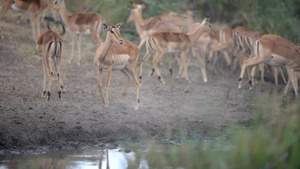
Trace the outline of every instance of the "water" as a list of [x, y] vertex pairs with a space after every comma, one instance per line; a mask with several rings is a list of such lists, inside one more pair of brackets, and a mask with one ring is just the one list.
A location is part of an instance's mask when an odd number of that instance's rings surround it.
[[139, 156], [134, 152], [125, 152], [120, 149], [97, 149], [95, 150], [76, 150], [49, 152], [40, 154], [36, 154], [26, 155], [17, 153], [8, 155], [0, 155], [0, 169], [42, 169], [46, 168], [53, 169], [51, 168], [62, 169], [107, 169], [107, 163], [110, 169], [119, 169], [134, 168], [147, 169], [149, 168], [146, 160]]

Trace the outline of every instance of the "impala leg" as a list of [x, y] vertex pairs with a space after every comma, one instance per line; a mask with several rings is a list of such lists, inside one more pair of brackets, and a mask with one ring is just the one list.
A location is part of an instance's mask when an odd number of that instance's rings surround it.
[[[229, 47], [227, 44], [223, 43], [219, 44], [214, 47], [210, 50], [208, 59], [208, 63], [212, 63], [213, 58], [213, 54], [218, 51], [225, 49]], [[231, 60], [229, 56], [228, 57], [228, 52], [227, 50], [227, 55], [224, 54], [226, 60], [229, 65], [231, 64]]]
[[[48, 69], [48, 87], [47, 94], [47, 98], [46, 102], [48, 102], [50, 100], [51, 90], [51, 85], [53, 72], [51, 66], [51, 57], [49, 56], [46, 56], [45, 61], [46, 59], [46, 65]], [[49, 51], [48, 54], [49, 55]]]
[[80, 65], [81, 55], [81, 36], [82, 38], [81, 34], [78, 34], [78, 41], [77, 46], [78, 44], [77, 48], [78, 46], [78, 60], [77, 64]]
[[37, 36], [36, 30], [37, 16], [35, 12], [30, 12], [30, 18], [32, 29], [33, 36], [34, 40], [37, 40], [36, 34]]
[[279, 73], [280, 73], [283, 80], [286, 85], [287, 82], [285, 76], [281, 67], [276, 68], [278, 69]]
[[130, 78], [126, 70], [127, 69], [122, 69], [121, 72], [127, 77], [127, 81], [123, 89], [122, 94], [121, 96], [125, 96], [130, 83]]
[[61, 58], [60, 60], [61, 56], [61, 52], [59, 50], [59, 54], [58, 52], [57, 56], [53, 57], [54, 62], [54, 66], [57, 74], [58, 80], [58, 90], [59, 100], [61, 100], [62, 86], [62, 82], [60, 72], [60, 66]]
[[59, 50], [60, 49], [58, 57], [58, 62], [57, 67], [59, 72], [60, 86], [61, 91], [64, 92], [64, 88], [62, 79], [61, 78], [60, 69], [62, 54], [62, 43], [60, 42], [59, 41], [60, 46]]
[[185, 52], [182, 52], [182, 58], [181, 56], [182, 59], [184, 71], [184, 75], [186, 79], [190, 84], [192, 82], [190, 81], [188, 76], [187, 69], [186, 55], [187, 51], [183, 51]]
[[36, 37], [38, 38], [40, 34], [40, 26], [41, 22], [39, 18], [39, 16], [37, 16], [36, 21], [36, 28], [37, 32], [36, 33]]
[[172, 55], [170, 53], [168, 59], [169, 57], [169, 67], [170, 75], [172, 76], [173, 73], [172, 68]]
[[43, 90], [42, 97], [45, 97], [46, 93], [46, 80], [47, 72], [46, 68], [47, 70], [46, 65], [46, 58], [44, 57], [46, 57], [44, 53], [42, 54], [43, 68], [43, 72], [44, 76], [43, 83]]
[[227, 65], [229, 65], [230, 66], [232, 62], [230, 55], [229, 57], [229, 53], [228, 49], [224, 49], [223, 52], [225, 59], [227, 63]]
[[74, 55], [74, 50], [75, 46], [76, 36], [75, 32], [72, 32], [72, 44], [71, 57], [69, 61], [70, 64], [73, 59]]
[[203, 80], [206, 84], [207, 82], [207, 77], [204, 58], [203, 54], [202, 57], [200, 56], [198, 52], [194, 52], [194, 56], [195, 56], [199, 63], [202, 74]]
[[276, 85], [278, 85], [278, 70], [275, 66], [274, 68], [274, 72], [273, 75], [275, 82]]
[[127, 67], [128, 67], [127, 70], [131, 75], [134, 80], [136, 84], [136, 104], [134, 109], [137, 110], [138, 110], [139, 104], [140, 103], [139, 96], [139, 80], [137, 76], [136, 71], [134, 67], [135, 66], [133, 66], [129, 64]]
[[109, 66], [107, 72], [108, 70], [106, 82], [106, 87], [105, 85], [106, 89], [106, 96], [105, 103], [105, 107], [108, 108], [109, 100], [108, 101], [109, 95], [109, 86], [111, 77], [112, 69], [113, 65], [111, 65]]
[[144, 57], [143, 57], [141, 61], [140, 68], [139, 76], [140, 82], [142, 80], [143, 70], [143, 66], [145, 61], [148, 60], [149, 56], [151, 56], [152, 55], [150, 51], [147, 51], [147, 52]]
[[0, 14], [0, 20], [2, 17], [8, 10], [11, 6], [14, 1], [15, 0], [3, 0], [1, 1], [2, 3]]
[[264, 76], [265, 72], [264, 74], [265, 70], [265, 65], [266, 64], [263, 63], [259, 64], [259, 65], [261, 72], [261, 81], [264, 82]]
[[239, 58], [234, 57], [236, 58], [233, 59], [233, 63], [232, 70], [235, 71], [237, 70], [238, 62], [239, 62]]
[[179, 68], [178, 74], [177, 74], [176, 78], [182, 78], [183, 72], [183, 68], [184, 70], [182, 61], [182, 57], [181, 54], [182, 56], [181, 52], [179, 55], [178, 53], [177, 61]]
[[240, 75], [238, 80], [239, 82], [238, 87], [240, 90], [241, 86], [243, 77], [245, 73], [247, 67], [251, 67], [256, 65], [260, 63], [262, 63], [267, 60], [269, 59], [262, 59], [261, 57], [257, 56], [253, 58], [251, 58], [245, 61], [242, 67]]
[[[289, 76], [290, 82], [291, 82], [296, 96], [298, 96], [298, 80], [297, 73], [293, 71], [295, 70], [292, 68], [287, 68], [287, 71]], [[285, 95], [287, 94], [287, 90], [285, 94]]]
[[100, 67], [98, 70], [98, 85], [99, 89], [102, 99], [104, 105], [105, 105], [105, 101], [104, 94], [102, 88], [102, 70]]
[[274, 66], [268, 66], [274, 78], [276, 86], [277, 84], [278, 86], [278, 68]]
[[152, 64], [152, 65], [154, 69], [156, 74], [157, 74], [158, 78], [161, 82], [163, 84], [165, 84], [165, 82], [161, 75], [161, 74], [157, 66], [158, 63], [161, 59], [164, 53], [165, 52], [159, 51], [157, 51], [156, 56], [155, 56], [153, 61]]
[[142, 38], [138, 46], [139, 48], [140, 50], [146, 41], [146, 38]]
[[255, 83], [255, 79], [256, 69], [257, 66], [253, 66], [251, 70], [251, 74], [250, 77], [251, 77], [249, 81], [250, 89], [251, 90]]

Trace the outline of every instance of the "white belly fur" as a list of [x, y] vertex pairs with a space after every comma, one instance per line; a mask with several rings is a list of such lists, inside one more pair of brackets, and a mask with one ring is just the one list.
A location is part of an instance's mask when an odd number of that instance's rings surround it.
[[[113, 71], [122, 70], [127, 64], [129, 59], [129, 55], [124, 54], [122, 55], [114, 55], [114, 64], [112, 69]], [[107, 66], [101, 66], [101, 68], [106, 69], [107, 69]]]
[[12, 4], [11, 7], [12, 10], [16, 12], [22, 12], [29, 13], [25, 10], [24, 10], [17, 8], [15, 4]]
[[90, 35], [91, 33], [90, 29], [88, 29], [84, 32], [78, 32], [77, 30], [76, 34], [86, 35]]

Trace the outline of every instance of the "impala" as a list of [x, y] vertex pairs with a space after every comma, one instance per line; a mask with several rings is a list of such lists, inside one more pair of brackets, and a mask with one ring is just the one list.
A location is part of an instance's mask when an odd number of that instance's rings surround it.
[[262, 63], [266, 63], [275, 66], [285, 67], [287, 69], [288, 77], [288, 82], [285, 89], [284, 94], [285, 95], [287, 94], [289, 86], [290, 86], [291, 82], [296, 96], [298, 93], [298, 81], [297, 72], [293, 69], [299, 67], [300, 63], [300, 47], [285, 39], [279, 36], [271, 34], [267, 34], [262, 36], [262, 37], [255, 41], [254, 48], [254, 54], [255, 56], [245, 61], [242, 68], [239, 79], [239, 83], [238, 88], [241, 88], [242, 79], [244, 75], [245, 71], [247, 67], [252, 67], [258, 64]]
[[[156, 54], [154, 57], [152, 64], [154, 70], [162, 84], [165, 84], [165, 82], [161, 75], [159, 70], [158, 69], [157, 64], [161, 59], [165, 52], [166, 53], [181, 52], [181, 57], [183, 66], [183, 70], [184, 76], [189, 83], [191, 83], [188, 77], [187, 72], [186, 56], [188, 52], [198, 38], [205, 32], [214, 32], [213, 28], [209, 22], [209, 18], [205, 18], [202, 22], [198, 29], [196, 29], [193, 33], [185, 34], [187, 33], [165, 32], [157, 32], [150, 35], [147, 40], [147, 50], [146, 54], [142, 59], [142, 61], [140, 67], [140, 79], [142, 79], [143, 67], [144, 61], [150, 56], [154, 54]], [[182, 74], [177, 75], [180, 77], [181, 75]], [[181, 70], [178, 72], [182, 72]]]
[[149, 35], [155, 32], [163, 31], [170, 32], [181, 32], [182, 28], [171, 22], [169, 16], [163, 15], [161, 15], [149, 18], [145, 20], [142, 17], [142, 12], [145, 7], [144, 3], [143, 5], [133, 3], [132, 4], [134, 8], [133, 9], [129, 9], [130, 11], [130, 15], [127, 19], [127, 22], [133, 22], [135, 23], [135, 27], [139, 36], [141, 40], [138, 46], [140, 48], [142, 47], [146, 40]]
[[[42, 96], [44, 97], [47, 93], [47, 97], [46, 101], [47, 103], [50, 99], [51, 91], [51, 82], [53, 74], [53, 73], [51, 65], [51, 59], [53, 60], [54, 66], [57, 74], [58, 80], [58, 91], [60, 101], [61, 99], [61, 93], [63, 89], [63, 83], [61, 79], [60, 70], [60, 66], [62, 54], [63, 40], [62, 36], [64, 35], [65, 31], [64, 25], [62, 23], [63, 32], [60, 34], [55, 31], [52, 31], [49, 26], [49, 22], [47, 23], [48, 29], [40, 35], [37, 41], [37, 45], [38, 51], [42, 57], [43, 63], [44, 80], [43, 83], [43, 92]], [[46, 74], [48, 74], [48, 88], [46, 91]]]
[[35, 41], [40, 33], [40, 23], [38, 18], [38, 14], [45, 10], [48, 6], [48, 4], [50, 0], [2, 0], [2, 7], [0, 13], [0, 20], [2, 17], [7, 11], [10, 7], [13, 11], [20, 12], [25, 12], [30, 14], [30, 22], [31, 22], [33, 37]]
[[229, 51], [232, 51], [235, 46], [234, 39], [233, 41], [232, 34], [232, 29], [228, 28], [224, 28], [220, 30], [219, 35], [219, 43], [218, 43], [214, 46], [213, 47], [210, 51], [208, 59], [209, 64], [211, 61], [212, 63], [213, 55], [214, 53], [218, 51], [222, 50], [225, 58], [228, 65], [231, 65], [231, 57], [229, 55]]
[[[201, 71], [203, 79], [203, 80], [206, 84], [207, 81], [207, 78], [205, 64], [205, 59], [207, 48], [216, 42], [216, 36], [214, 36], [210, 33], [208, 32], [204, 32], [193, 44], [191, 48], [192, 54], [197, 60], [200, 66]], [[194, 22], [193, 17], [193, 12], [191, 11], [187, 11], [184, 15], [183, 17], [186, 18], [187, 22], [188, 33], [192, 33], [196, 30], [201, 26], [201, 23], [197, 22]], [[187, 63], [189, 63], [189, 58], [191, 57], [187, 57]], [[183, 71], [182, 66], [181, 67], [181, 71]], [[179, 74], [182, 74], [182, 72], [179, 72]], [[187, 64], [187, 68], [188, 70], [188, 66]], [[198, 54], [201, 53], [200, 55]]]
[[[139, 51], [138, 47], [129, 41], [125, 40], [125, 41], [121, 38], [119, 29], [122, 24], [118, 24], [114, 26], [108, 26], [104, 23], [104, 28], [107, 32], [107, 36], [105, 42], [100, 45], [95, 54], [94, 58], [94, 62], [98, 68], [98, 84], [99, 88], [102, 98], [105, 107], [108, 107], [109, 101], [108, 103], [109, 91], [109, 86], [112, 70], [120, 70], [127, 78], [127, 83], [126, 83], [122, 93], [124, 95], [128, 88], [130, 81], [130, 74], [134, 80], [136, 84], [136, 101], [135, 110], [137, 110], [139, 105], [139, 81], [136, 72], [137, 63]], [[107, 68], [108, 74], [107, 72], [106, 86], [105, 84], [106, 90], [106, 94], [105, 98], [102, 89], [102, 70]]]
[[100, 15], [96, 13], [77, 13], [70, 15], [68, 13], [65, 5], [64, 0], [52, 0], [52, 4], [49, 7], [49, 9], [54, 10], [59, 10], [59, 14], [61, 15], [64, 22], [71, 31], [72, 35], [72, 46], [71, 57], [69, 61], [70, 64], [72, 60], [74, 55], [74, 50], [76, 38], [76, 33], [78, 36], [78, 40], [77, 44], [78, 50], [78, 60], [77, 64], [80, 65], [81, 55], [81, 38], [82, 34], [91, 34], [99, 46], [101, 45], [101, 41], [99, 35], [101, 31], [102, 27], [102, 25], [105, 21], [105, 19]]
[[[254, 57], [254, 45], [256, 40], [257, 40], [264, 35], [262, 32], [258, 31], [253, 31], [244, 27], [237, 27], [235, 30], [236, 39], [238, 44], [239, 44], [240, 48], [239, 52], [237, 54], [237, 59], [239, 59], [241, 67], [246, 59]], [[273, 75], [275, 80], [275, 84], [278, 84], [278, 73], [282, 73], [280, 74], [285, 82], [285, 77], [284, 77], [282, 69], [279, 67], [275, 67], [271, 65], [270, 65], [266, 67], [271, 71]], [[256, 66], [254, 66], [251, 71], [251, 75], [249, 75], [250, 81], [249, 79], [250, 89], [251, 89], [255, 83], [256, 82], [255, 77], [256, 70]], [[261, 72], [261, 81], [264, 81], [264, 77], [265, 63], [264, 63], [259, 64], [259, 65]]]

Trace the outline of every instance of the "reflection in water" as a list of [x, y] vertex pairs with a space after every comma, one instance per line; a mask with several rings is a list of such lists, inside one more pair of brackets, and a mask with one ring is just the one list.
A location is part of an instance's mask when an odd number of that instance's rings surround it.
[[142, 153], [138, 153], [132, 152], [126, 153], [117, 149], [107, 149], [103, 150], [98, 150], [76, 151], [67, 151], [51, 152], [43, 154], [35, 155], [0, 155], [0, 169], [119, 169], [134, 168], [147, 169], [149, 168], [146, 161], [142, 157]]

